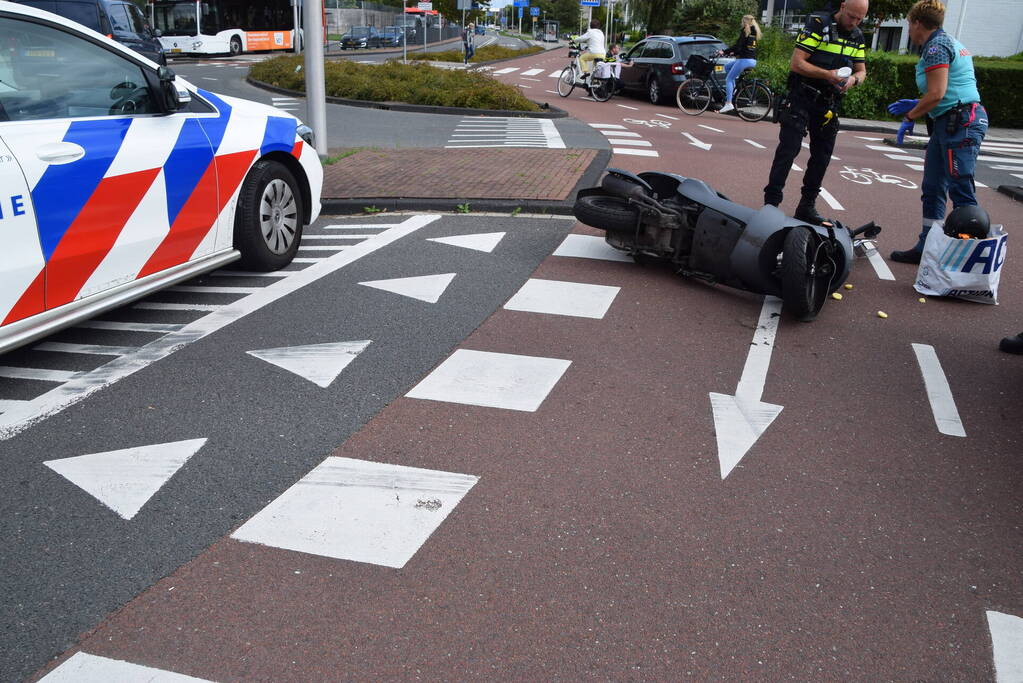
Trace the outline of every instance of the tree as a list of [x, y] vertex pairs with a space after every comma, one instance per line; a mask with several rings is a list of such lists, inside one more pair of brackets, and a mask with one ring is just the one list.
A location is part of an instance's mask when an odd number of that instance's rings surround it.
[[[882, 23], [891, 20], [902, 20], [916, 0], [870, 0], [867, 15], [863, 23], [868, 26], [870, 31], [876, 36]], [[836, 12], [840, 5], [840, 0], [806, 0], [805, 11], [809, 13], [820, 11], [826, 8]]]
[[679, 33], [708, 33], [729, 41], [735, 37], [740, 27], [740, 18], [747, 14], [756, 16], [758, 12], [758, 0], [688, 0], [676, 8], [673, 19], [673, 28]]

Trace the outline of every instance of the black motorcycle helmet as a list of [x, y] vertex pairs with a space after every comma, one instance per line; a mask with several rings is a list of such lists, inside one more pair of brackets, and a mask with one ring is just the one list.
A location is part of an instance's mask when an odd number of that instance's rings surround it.
[[990, 228], [990, 220], [986, 211], [978, 206], [967, 205], [955, 208], [947, 217], [944, 223], [944, 233], [951, 237], [957, 237], [964, 234], [980, 239], [987, 238]]

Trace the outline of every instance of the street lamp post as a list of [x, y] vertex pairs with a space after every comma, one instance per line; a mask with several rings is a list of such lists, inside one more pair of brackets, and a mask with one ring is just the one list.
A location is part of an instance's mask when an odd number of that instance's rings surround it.
[[324, 58], [322, 11], [322, 0], [305, 0], [303, 7], [304, 13], [304, 25], [313, 37], [313, 42], [306, 41], [304, 58], [308, 123], [313, 130], [316, 152], [321, 156], [327, 156], [327, 134], [325, 104]]

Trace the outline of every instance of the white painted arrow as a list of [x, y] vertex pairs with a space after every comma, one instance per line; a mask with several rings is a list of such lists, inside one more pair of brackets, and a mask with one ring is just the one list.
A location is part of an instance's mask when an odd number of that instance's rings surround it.
[[996, 682], [1001, 683], [1018, 682], [1023, 681], [1023, 618], [994, 611], [986, 611], [987, 619], [992, 641]]
[[131, 520], [146, 503], [206, 442], [204, 438], [162, 444], [150, 445], [47, 461], [42, 463], [81, 488], [125, 519]]
[[690, 140], [690, 144], [698, 147], [705, 150], [710, 150], [713, 144], [705, 143], [696, 138], [692, 135], [688, 133], [682, 133], [682, 135], [686, 137]]
[[773, 296], [767, 296], [764, 301], [758, 323], [735, 395], [727, 395], [711, 392], [710, 397], [714, 419], [721, 475], [723, 480], [731, 471], [782, 410], [782, 406], [761, 402], [783, 301]]

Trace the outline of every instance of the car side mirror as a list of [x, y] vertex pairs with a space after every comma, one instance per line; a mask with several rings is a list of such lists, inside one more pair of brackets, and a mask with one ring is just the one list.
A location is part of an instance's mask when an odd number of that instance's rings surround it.
[[163, 93], [165, 98], [166, 106], [169, 111], [175, 111], [185, 108], [191, 101], [191, 96], [189, 91], [182, 85], [177, 83], [175, 73], [169, 68], [165, 66], [161, 66], [158, 71], [158, 75]]

